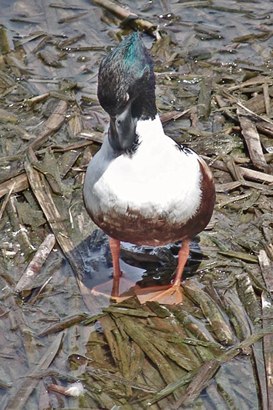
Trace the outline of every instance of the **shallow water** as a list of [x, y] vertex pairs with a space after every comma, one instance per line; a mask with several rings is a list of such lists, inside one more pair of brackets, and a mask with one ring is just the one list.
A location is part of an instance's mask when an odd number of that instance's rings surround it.
[[[178, 56], [168, 65], [161, 67], [164, 71], [174, 71], [183, 74], [182, 69], [177, 63], [181, 57], [186, 59], [189, 65], [198, 60], [207, 61], [216, 66], [228, 66], [230, 70], [243, 68], [267, 70], [272, 71], [272, 5], [270, 1], [221, 1], [196, 1], [191, 2], [169, 1], [140, 1], [136, 4], [133, 0], [125, 2], [130, 8], [141, 16], [159, 25], [159, 29], [165, 30], [177, 46]], [[52, 69], [37, 63], [35, 56], [31, 54], [33, 49], [37, 45], [37, 41], [27, 41], [28, 37], [38, 31], [63, 39], [84, 33], [85, 37], [80, 40], [78, 49], [72, 45], [67, 47], [67, 52], [64, 57], [69, 62], [69, 71], [66, 64], [54, 71], [54, 79], [66, 78], [75, 79], [84, 87], [83, 94], [92, 95], [95, 91], [97, 63], [108, 47], [115, 44], [113, 40], [117, 31], [116, 21], [109, 15], [87, 1], [77, 1], [77, 7], [69, 9], [69, 4], [65, 3], [64, 8], [46, 2], [32, 1], [22, 1], [0, 2], [2, 7], [0, 21], [10, 32], [8, 33], [11, 47], [13, 41], [23, 41], [26, 45], [26, 60], [28, 67], [32, 69], [33, 80], [36, 86], [42, 87], [34, 81], [43, 78], [52, 79]], [[62, 22], [61, 18], [78, 17], [73, 20]], [[92, 47], [87, 52], [83, 51], [82, 47]], [[191, 3], [196, 7], [189, 7]]]
[[[82, 140], [82, 134], [77, 135], [78, 117], [81, 131], [91, 131], [99, 140], [107, 119], [97, 101], [96, 92], [98, 64], [109, 48], [117, 44], [121, 35], [118, 20], [89, 1], [55, 3], [44, 1], [10, 1], [2, 0], [0, 18], [1, 29], [0, 48], [3, 57], [0, 61], [0, 69], [14, 79], [9, 88], [1, 85], [1, 108], [18, 116], [17, 122], [0, 120], [1, 152], [0, 173], [13, 172], [24, 165], [23, 160], [10, 159], [26, 146], [29, 137], [39, 134], [51, 110], [50, 102], [29, 108], [23, 100], [52, 91], [61, 91], [71, 103], [67, 109], [65, 126], [53, 135], [48, 145], [65, 146]], [[145, 42], [154, 56], [157, 82], [157, 102], [161, 115], [174, 110], [181, 111], [196, 105], [202, 84], [209, 89], [212, 80], [214, 94], [221, 85], [233, 86], [260, 73], [265, 76], [272, 76], [273, 17], [271, 1], [129, 1], [125, 3], [136, 13], [159, 26], [163, 33], [163, 41], [152, 46], [153, 38], [144, 34]], [[38, 338], [40, 332], [74, 314], [87, 311], [69, 264], [58, 246], [50, 255], [33, 287], [23, 300], [14, 296], [14, 288], [32, 256], [32, 251], [22, 247], [20, 233], [10, 222], [12, 210], [0, 220], [1, 264], [1, 323], [0, 342], [1, 348], [0, 393], [5, 403], [12, 397], [21, 397], [20, 384], [36, 378], [26, 378], [56, 338], [56, 334]], [[254, 303], [243, 303], [242, 290], [236, 281], [240, 275], [250, 272], [258, 281], [257, 296], [261, 294], [260, 273], [257, 263], [223, 256], [217, 251], [235, 250], [254, 256], [263, 248], [265, 231], [270, 228], [270, 199], [260, 190], [239, 187], [235, 194], [251, 193], [239, 207], [227, 205], [217, 209], [213, 227], [192, 243], [190, 259], [184, 276], [192, 276], [204, 288], [227, 317], [226, 294], [231, 288], [241, 314], [246, 311], [247, 323], [241, 335], [236, 329], [236, 320], [230, 320], [234, 343], [242, 340], [257, 327], [260, 311], [250, 311]], [[53, 366], [62, 374], [52, 375], [40, 368], [36, 376], [39, 389], [28, 399], [26, 408], [39, 408], [60, 407], [84, 407], [84, 403], [50, 394], [50, 404], [46, 391], [47, 384], [63, 380], [67, 383], [71, 374], [76, 378], [86, 377], [85, 368], [77, 372], [74, 368], [68, 368], [67, 358], [73, 355], [94, 355], [96, 360], [112, 364], [109, 373], [124, 377], [118, 362], [109, 353], [114, 343], [107, 332], [111, 328], [115, 337], [120, 334], [126, 340], [121, 326], [117, 332], [113, 325], [115, 316], [108, 315], [105, 327], [108, 338], [103, 338], [101, 325], [77, 325], [66, 328], [62, 345]], [[69, 233], [75, 246], [72, 251], [80, 265], [84, 285], [90, 288], [110, 279], [112, 269], [109, 249], [105, 235], [95, 230], [83, 208], [81, 193], [83, 162], [78, 161], [68, 176], [61, 179], [68, 190], [54, 197], [67, 219], [75, 224]], [[223, 365], [196, 405], [202, 408], [219, 408], [228, 402], [231, 408], [258, 408], [261, 399], [253, 357], [247, 349], [244, 355]], [[186, 133], [191, 121], [185, 118], [166, 124], [166, 133], [209, 157], [244, 155], [244, 145], [236, 130], [228, 134], [219, 109], [213, 99], [209, 113], [201, 114], [197, 129], [200, 134]], [[178, 245], [155, 250], [142, 249], [124, 244], [122, 255], [122, 266], [126, 279], [146, 285], [170, 281], [175, 268]], [[45, 221], [33, 227], [21, 211], [20, 218], [32, 245], [37, 248], [50, 229]], [[212, 334], [209, 322], [203, 315], [199, 305], [187, 299], [184, 308], [200, 327], [205, 327]], [[162, 375], [154, 375], [156, 363], [145, 360], [147, 386], [161, 390], [167, 382], [162, 384]], [[92, 400], [90, 406], [101, 402], [97, 391], [107, 389], [98, 375], [88, 386]], [[19, 203], [32, 205], [26, 212], [33, 215], [39, 206], [26, 188], [16, 196]], [[114, 400], [117, 389], [112, 388], [109, 401], [121, 406], [126, 397], [134, 409], [135, 401], [125, 395]], [[218, 185], [233, 181], [216, 169], [215, 176]], [[219, 195], [218, 204], [232, 198], [233, 190]], [[96, 313], [110, 302], [103, 300], [96, 304], [92, 313]], [[156, 325], [150, 317], [145, 324], [146, 329], [152, 330]], [[223, 349], [227, 348], [214, 334], [210, 338]], [[40, 163], [44, 158], [46, 143], [38, 152]], [[61, 168], [63, 156], [56, 151], [55, 160]], [[98, 346], [107, 346], [106, 361]], [[48, 278], [51, 279], [40, 295], [39, 290]], [[171, 313], [172, 320], [161, 323], [162, 329], [175, 319]], [[175, 368], [177, 380], [184, 376]], [[91, 147], [92, 155], [98, 148], [94, 143]], [[139, 352], [139, 369], [144, 359]], [[136, 326], [145, 320], [136, 318]], [[87, 149], [80, 156], [91, 154]], [[248, 92], [255, 97], [256, 89]], [[164, 403], [155, 408], [167, 408]], [[259, 345], [256, 359], [259, 364]], [[199, 359], [205, 351], [199, 350]], [[75, 36], [74, 41], [65, 43]], [[69, 207], [69, 217], [65, 214]]]

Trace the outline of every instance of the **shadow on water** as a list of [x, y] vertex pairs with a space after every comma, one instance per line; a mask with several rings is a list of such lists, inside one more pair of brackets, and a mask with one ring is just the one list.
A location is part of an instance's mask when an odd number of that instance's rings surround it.
[[[180, 242], [172, 244], [169, 244], [163, 247], [155, 247], [139, 246], [127, 243], [121, 243], [121, 268], [123, 273], [123, 277], [132, 285], [136, 284], [143, 288], [160, 285], [166, 285], [170, 284], [174, 276], [177, 264], [178, 256], [178, 252], [180, 248]], [[82, 280], [85, 286], [90, 290], [98, 285], [102, 285], [112, 279], [112, 261], [107, 234], [106, 236], [100, 229], [95, 229], [92, 234], [79, 244], [72, 252], [77, 261], [78, 265], [82, 265]], [[194, 275], [203, 258], [199, 243], [198, 236], [191, 242], [190, 251], [190, 255], [184, 271], [183, 280]], [[122, 289], [123, 292], [129, 289]]]
[[[87, 163], [98, 148], [106, 120], [96, 98], [98, 64], [105, 53], [121, 39], [120, 21], [93, 1], [61, 2], [29, 0], [12, 1], [2, 0], [0, 18], [0, 112], [1, 157], [0, 166], [2, 193], [0, 227], [0, 312], [1, 316], [0, 349], [0, 400], [2, 409], [45, 408], [148, 408], [137, 404], [181, 380], [186, 382], [181, 390], [177, 388], [151, 409], [172, 407], [173, 401], [187, 393], [194, 408], [238, 408], [247, 409], [266, 408], [272, 370], [272, 334], [257, 342], [264, 329], [272, 325], [272, 300], [265, 295], [266, 283], [261, 274], [271, 282], [272, 248], [272, 184], [268, 170], [251, 182], [241, 178], [241, 170], [254, 171], [255, 167], [242, 138], [242, 113], [238, 118], [238, 98], [256, 116], [244, 118], [261, 127], [260, 136], [268, 163], [272, 165], [272, 129], [265, 127], [262, 117], [272, 126], [272, 1], [250, 0], [227, 2], [223, 0], [179, 2], [175, 0], [156, 2], [144, 0], [137, 2], [130, 0], [117, 2], [157, 25], [164, 34], [161, 42], [153, 42], [152, 50], [157, 80], [157, 103], [161, 115], [189, 111], [187, 115], [166, 124], [166, 133], [209, 159], [218, 187], [216, 221], [212, 232], [202, 234], [191, 243], [191, 254], [184, 273], [184, 290], [185, 298], [181, 306], [138, 305], [134, 298], [131, 306], [109, 304], [109, 299], [96, 297], [91, 291], [92, 287], [106, 284], [112, 276], [112, 262], [107, 238], [101, 231], [89, 229], [90, 219], [77, 206], [82, 203], [82, 182]], [[65, 259], [58, 245], [50, 254], [40, 271], [25, 289], [27, 295], [22, 301], [14, 296], [14, 290], [33, 255], [58, 218], [43, 219], [44, 202], [36, 200], [37, 189], [30, 189], [24, 167], [26, 146], [42, 137], [47, 118], [55, 118], [55, 104], [59, 101], [69, 101], [62, 113], [64, 121], [35, 151], [40, 165], [45, 165], [47, 152], [51, 151], [58, 182], [42, 192], [51, 193], [66, 229], [53, 232], [66, 240], [64, 251], [76, 246]], [[171, 282], [176, 267], [179, 243], [162, 248], [145, 248], [122, 244], [121, 265], [125, 279], [144, 287]], [[72, 376], [86, 382], [86, 403], [50, 392], [48, 384], [66, 385]], [[204, 366], [216, 360], [220, 367], [216, 375], [204, 377]], [[80, 363], [79, 370], [68, 366], [72, 355], [88, 360], [86, 367]], [[266, 250], [270, 258], [269, 272], [259, 259]], [[106, 306], [95, 327], [92, 313], [101, 313]], [[12, 177], [19, 181], [15, 192]], [[42, 166], [40, 174], [51, 174]], [[80, 290], [76, 286], [73, 270], [76, 274]], [[208, 255], [208, 263], [201, 258]]]

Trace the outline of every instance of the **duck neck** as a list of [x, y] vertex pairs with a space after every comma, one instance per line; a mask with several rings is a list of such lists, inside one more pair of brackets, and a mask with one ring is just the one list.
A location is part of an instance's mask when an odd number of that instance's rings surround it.
[[163, 128], [159, 115], [156, 113], [155, 117], [153, 119], [151, 118], [145, 119], [141, 119], [137, 120], [136, 133], [139, 137], [140, 142], [144, 139], [148, 138], [151, 139], [155, 139], [163, 135], [165, 135], [164, 132]]

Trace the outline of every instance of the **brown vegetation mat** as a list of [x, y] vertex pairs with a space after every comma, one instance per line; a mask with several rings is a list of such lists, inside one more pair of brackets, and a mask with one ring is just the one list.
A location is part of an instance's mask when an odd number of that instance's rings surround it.
[[[95, 0], [91, 5], [80, 1], [77, 6], [39, 2], [22, 2], [9, 18], [9, 27], [0, 27], [0, 268], [0, 308], [1, 320], [0, 343], [0, 396], [3, 409], [85, 408], [90, 409], [179, 409], [183, 408], [272, 409], [273, 318], [272, 297], [273, 287], [272, 190], [273, 126], [273, 93], [272, 66], [268, 63], [273, 22], [262, 25], [265, 11], [253, 9], [245, 2], [237, 9], [221, 1], [161, 2], [156, 12], [141, 5], [137, 16], [108, 2]], [[87, 164], [102, 142], [102, 132], [107, 120], [96, 99], [97, 66], [108, 47], [115, 44], [121, 32], [117, 27], [121, 18], [124, 31], [131, 24], [157, 37], [151, 50], [155, 61], [158, 106], [167, 134], [202, 154], [213, 170], [217, 188], [217, 201], [213, 218], [207, 230], [194, 242], [186, 274], [192, 276], [183, 282], [184, 304], [176, 306], [161, 306], [152, 302], [142, 306], [133, 298], [119, 304], [112, 304], [91, 294], [91, 287], [109, 277], [111, 266], [107, 238], [95, 229], [83, 208], [82, 185]], [[156, 252], [139, 249], [131, 251], [124, 249], [124, 267], [141, 278], [145, 267], [144, 283], [156, 276], [171, 278], [176, 260], [175, 247]], [[70, 383], [83, 382], [85, 393], [78, 398], [71, 397]], [[250, 35], [243, 30], [244, 18], [253, 25]], [[233, 17], [238, 23], [232, 34], [227, 27]], [[201, 22], [209, 17], [213, 19], [214, 27]], [[177, 175], [177, 183], [183, 183], [183, 176]], [[226, 64], [227, 52], [231, 62]], [[135, 2], [128, 2], [133, 10]]]

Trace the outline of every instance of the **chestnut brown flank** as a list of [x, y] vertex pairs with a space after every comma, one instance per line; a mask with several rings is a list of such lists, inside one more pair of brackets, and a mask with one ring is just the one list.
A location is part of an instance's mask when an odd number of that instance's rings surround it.
[[192, 218], [185, 223], [181, 224], [177, 223], [173, 224], [168, 223], [164, 214], [153, 218], [147, 218], [137, 211], [129, 209], [128, 208], [126, 214], [118, 213], [114, 208], [110, 213], [97, 215], [89, 214], [94, 222], [106, 233], [111, 237], [119, 240], [140, 245], [146, 245], [157, 246], [172, 242], [186, 238], [192, 238], [206, 227], [211, 217], [213, 211], [215, 200], [215, 189], [211, 173], [205, 162], [200, 158], [200, 169], [202, 177], [201, 186], [202, 195], [200, 207]]

